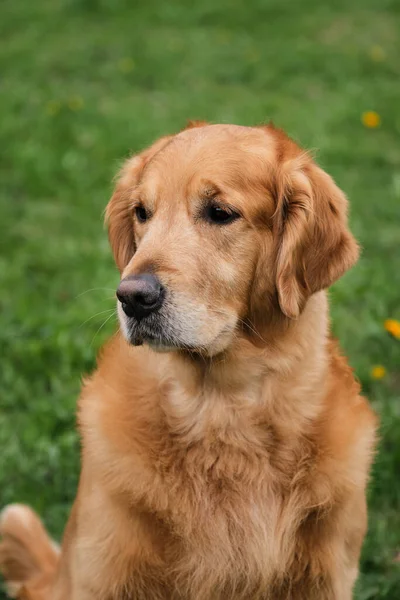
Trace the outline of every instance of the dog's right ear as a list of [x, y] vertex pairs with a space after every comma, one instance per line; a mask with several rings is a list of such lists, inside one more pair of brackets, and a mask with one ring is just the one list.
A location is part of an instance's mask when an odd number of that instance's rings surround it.
[[136, 248], [134, 234], [132, 212], [130, 201], [132, 192], [139, 183], [141, 174], [145, 165], [161, 150], [169, 143], [173, 136], [165, 136], [157, 141], [151, 146], [143, 152], [128, 159], [124, 164], [118, 175], [114, 192], [106, 208], [105, 215], [105, 219], [108, 229], [108, 234], [110, 243], [116, 264], [120, 272], [122, 272], [134, 255]]
[[121, 273], [131, 259], [135, 251], [135, 241], [134, 237], [132, 213], [129, 207], [129, 201], [131, 192], [139, 180], [140, 173], [144, 165], [140, 155], [127, 159], [118, 175], [114, 192], [106, 208], [105, 215], [105, 221], [108, 228], [108, 235], [115, 262]]

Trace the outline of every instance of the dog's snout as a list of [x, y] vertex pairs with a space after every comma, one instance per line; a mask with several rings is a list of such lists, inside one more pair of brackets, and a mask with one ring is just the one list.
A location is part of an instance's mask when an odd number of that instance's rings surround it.
[[117, 297], [121, 304], [124, 311], [127, 316], [136, 318], [138, 320], [156, 311], [161, 307], [164, 297], [164, 289], [159, 279], [155, 275], [148, 273], [137, 275], [129, 276], [121, 281], [116, 293]]

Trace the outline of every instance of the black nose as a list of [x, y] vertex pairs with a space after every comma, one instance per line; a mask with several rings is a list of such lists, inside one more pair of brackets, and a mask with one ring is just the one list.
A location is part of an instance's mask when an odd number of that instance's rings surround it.
[[126, 315], [130, 317], [134, 317], [139, 320], [160, 309], [164, 299], [164, 289], [161, 283], [157, 277], [149, 273], [139, 275], [129, 276], [121, 281], [116, 293], [117, 297], [121, 303], [123, 309]]

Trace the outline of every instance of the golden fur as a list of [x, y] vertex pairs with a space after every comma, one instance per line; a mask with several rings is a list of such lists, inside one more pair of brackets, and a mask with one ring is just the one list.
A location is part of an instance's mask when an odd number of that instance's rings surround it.
[[[4, 509], [1, 526], [0, 564], [17, 597], [38, 600], [350, 600], [357, 575], [359, 555], [366, 528], [365, 490], [373, 451], [376, 421], [335, 341], [330, 340], [326, 289], [358, 259], [357, 244], [347, 228], [346, 199], [330, 177], [284, 133], [272, 126], [254, 128], [196, 123], [177, 135], [163, 138], [124, 165], [107, 210], [110, 241], [122, 277], [149, 271], [157, 274], [171, 295], [163, 314], [164, 338], [135, 347], [128, 343], [132, 330], [118, 302], [121, 331], [103, 348], [96, 373], [85, 382], [79, 404], [79, 426], [83, 444], [81, 477], [76, 501], [65, 533], [60, 559], [36, 516], [27, 507], [13, 505]], [[207, 223], [199, 215], [210, 199], [237, 211], [240, 217], [225, 227]], [[133, 208], [140, 202], [152, 216], [145, 224], [136, 221]]]

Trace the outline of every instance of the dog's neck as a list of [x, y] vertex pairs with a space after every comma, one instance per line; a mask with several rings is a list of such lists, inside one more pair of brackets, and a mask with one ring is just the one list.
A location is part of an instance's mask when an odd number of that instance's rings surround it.
[[244, 336], [238, 336], [234, 346], [222, 354], [208, 359], [185, 354], [171, 353], [168, 357], [163, 369], [167, 389], [163, 407], [170, 423], [171, 428], [201, 435], [201, 431], [211, 425], [223, 428], [245, 412], [250, 415], [259, 414], [276, 416], [284, 412], [286, 417], [292, 415], [300, 426], [302, 421], [309, 423], [319, 414], [323, 396], [327, 364], [328, 310], [326, 294], [322, 291], [311, 298], [299, 319], [286, 324], [279, 330], [271, 331], [271, 336], [265, 337], [263, 346], [255, 345]]

